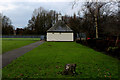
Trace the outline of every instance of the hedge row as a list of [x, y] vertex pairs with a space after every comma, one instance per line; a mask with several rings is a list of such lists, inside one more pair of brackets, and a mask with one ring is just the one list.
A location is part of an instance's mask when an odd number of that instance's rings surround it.
[[97, 39], [90, 39], [88, 40], [76, 40], [76, 42], [87, 46], [92, 48], [98, 51], [104, 52], [106, 54], [110, 55], [114, 57], [118, 57], [116, 58], [120, 59], [120, 41], [118, 42], [118, 46], [115, 46], [115, 41], [111, 40], [107, 40]]

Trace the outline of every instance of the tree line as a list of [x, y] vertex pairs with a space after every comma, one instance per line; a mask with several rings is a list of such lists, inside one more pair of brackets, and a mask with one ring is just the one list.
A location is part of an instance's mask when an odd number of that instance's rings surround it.
[[[91, 2], [85, 2], [82, 7], [84, 8], [76, 14], [75, 14], [72, 16], [67, 15], [63, 16], [63, 19], [68, 26], [74, 31], [74, 33], [79, 35], [79, 37], [81, 37], [80, 33], [85, 33], [87, 37], [94, 38], [95, 38], [96, 34], [96, 25], [95, 21], [97, 21], [98, 33], [99, 38], [105, 38], [109, 36], [114, 36], [118, 37], [116, 38], [118, 41], [120, 34], [120, 17], [120, 13], [119, 6], [120, 8], [120, 2], [97, 2], [99, 3]], [[47, 30], [51, 27], [56, 23], [58, 19], [58, 15], [59, 13], [54, 10], [46, 10], [42, 7], [39, 8], [34, 10], [31, 18], [28, 22], [28, 24], [23, 30], [23, 35], [45, 35]], [[4, 16], [2, 18], [2, 34], [9, 35], [9, 34], [13, 34], [14, 27], [13, 26], [10, 19], [8, 17]], [[119, 8], [115, 10], [117, 11], [115, 11], [114, 7], [112, 11], [111, 6], [113, 5], [115, 5]], [[97, 20], [95, 19], [97, 16]], [[83, 13], [83, 15], [80, 14]]]
[[26, 35], [28, 33], [38, 35], [42, 34], [41, 35], [47, 34], [46, 33], [46, 31], [56, 23], [54, 22], [57, 22], [58, 13], [56, 11], [52, 10], [48, 11], [46, 10], [42, 7], [39, 8], [34, 10], [32, 16], [32, 18], [28, 21], [28, 25], [29, 26], [25, 27]]
[[14, 26], [13, 26], [11, 21], [9, 17], [5, 16], [4, 17], [1, 13], [0, 16], [1, 20], [0, 18], [1, 21], [0, 22], [2, 25], [2, 34], [5, 35], [13, 35], [14, 31]]
[[[95, 17], [97, 17], [97, 23], [98, 33], [98, 37], [104, 39], [109, 38], [113, 38], [111, 39], [115, 38], [116, 42], [116, 44], [117, 44], [120, 34], [120, 9], [119, 11], [120, 6], [120, 2], [97, 2], [99, 3], [93, 2], [86, 2], [84, 5], [84, 6], [82, 11], [84, 15], [83, 17], [79, 17], [81, 16], [80, 12], [78, 12], [78, 16], [77, 17], [75, 13], [74, 16], [70, 18], [68, 23], [71, 28], [76, 32], [74, 33], [78, 33], [80, 38], [81, 38], [80, 33], [85, 33], [87, 37], [92, 38], [90, 39], [96, 38], [96, 24]], [[113, 9], [111, 9], [111, 5], [112, 6], [114, 5]], [[96, 13], [96, 8], [97, 10], [97, 16]], [[96, 5], [97, 3], [97, 7]], [[118, 9], [115, 9], [116, 8]]]

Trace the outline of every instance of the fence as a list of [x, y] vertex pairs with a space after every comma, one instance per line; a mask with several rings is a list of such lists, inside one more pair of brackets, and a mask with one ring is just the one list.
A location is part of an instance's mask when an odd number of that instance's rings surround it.
[[44, 35], [3, 35], [1, 36], [0, 37], [1, 38], [39, 38], [43, 40], [43, 38], [44, 40], [46, 36]]

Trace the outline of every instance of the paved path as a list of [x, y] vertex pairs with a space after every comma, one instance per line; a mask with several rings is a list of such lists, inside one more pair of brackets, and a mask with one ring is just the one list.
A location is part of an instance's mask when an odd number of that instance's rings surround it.
[[1, 65], [2, 63], [2, 67], [0, 64], [0, 69], [3, 67], [4, 67], [12, 62], [12, 61], [26, 53], [30, 51], [36, 47], [42, 44], [43, 43], [45, 42], [43, 41], [40, 41], [33, 43], [23, 47], [10, 51], [7, 52], [2, 55], [0, 55], [0, 63]]

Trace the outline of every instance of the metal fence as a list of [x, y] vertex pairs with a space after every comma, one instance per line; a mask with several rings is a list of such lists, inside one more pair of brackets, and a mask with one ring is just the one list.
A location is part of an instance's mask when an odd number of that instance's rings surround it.
[[1, 38], [39, 38], [43, 40], [43, 38], [44, 40], [46, 36], [44, 35], [3, 35], [1, 36], [0, 37]]

